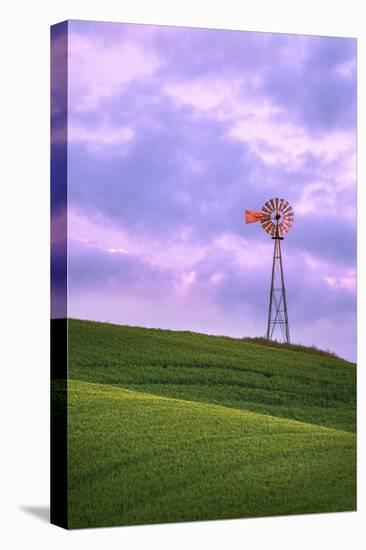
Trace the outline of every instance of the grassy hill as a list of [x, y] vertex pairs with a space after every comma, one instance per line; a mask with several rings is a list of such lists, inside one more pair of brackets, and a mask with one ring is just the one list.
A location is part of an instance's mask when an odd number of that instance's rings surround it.
[[336, 357], [307, 348], [266, 346], [264, 342], [210, 336], [192, 333], [119, 326], [75, 320], [69, 320], [69, 527], [100, 526], [347, 510], [355, 510], [355, 428], [356, 366]]

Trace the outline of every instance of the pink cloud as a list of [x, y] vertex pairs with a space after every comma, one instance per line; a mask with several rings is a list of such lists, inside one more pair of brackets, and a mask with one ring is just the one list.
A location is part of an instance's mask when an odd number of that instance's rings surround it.
[[348, 79], [352, 79], [355, 77], [356, 69], [356, 59], [352, 59], [344, 62], [342, 62], [338, 64], [333, 68], [333, 72], [336, 76], [340, 76], [343, 78]]
[[169, 269], [173, 267], [178, 270], [189, 270], [191, 266], [204, 257], [206, 253], [206, 248], [199, 244], [190, 242], [188, 229], [176, 234], [168, 241], [160, 242], [153, 238], [139, 237], [106, 220], [101, 216], [92, 219], [76, 209], [70, 208], [68, 214], [68, 231], [71, 239], [81, 241], [90, 241], [101, 249], [106, 250], [122, 250], [150, 261], [164, 268]]
[[[277, 166], [292, 170], [301, 168], [309, 154], [319, 157], [325, 162], [339, 161], [340, 158], [344, 158], [344, 167], [337, 172], [337, 182], [342, 186], [348, 183], [355, 184], [356, 164], [349, 161], [355, 153], [356, 147], [354, 130], [332, 130], [324, 133], [311, 133], [304, 126], [290, 120], [288, 111], [260, 93], [260, 79], [256, 73], [246, 72], [245, 77], [229, 78], [196, 77], [179, 81], [168, 81], [162, 90], [179, 103], [192, 106], [201, 116], [228, 122], [230, 126], [228, 137], [243, 143], [269, 167]], [[281, 52], [285, 57], [289, 57], [288, 62], [301, 65], [304, 53], [301, 53], [307, 42], [305, 36], [305, 42], [299, 42], [300, 50], [287, 48], [288, 52]]]
[[[97, 124], [93, 126], [70, 124], [68, 128], [68, 141], [71, 143], [79, 143], [85, 145], [89, 151], [98, 153], [108, 149], [110, 152], [113, 147], [126, 144], [134, 138], [134, 132], [129, 126], [123, 127], [113, 126], [105, 124]], [[122, 154], [121, 148], [118, 148], [118, 155]]]
[[97, 108], [101, 100], [119, 94], [134, 78], [149, 77], [160, 66], [161, 62], [156, 54], [132, 41], [123, 40], [123, 38], [108, 41], [97, 35], [81, 35], [71, 29], [69, 33], [69, 104], [77, 111], [91, 111]]
[[355, 270], [346, 270], [345, 274], [341, 276], [325, 276], [324, 279], [330, 288], [337, 290], [347, 290], [352, 292], [356, 290], [356, 274]]

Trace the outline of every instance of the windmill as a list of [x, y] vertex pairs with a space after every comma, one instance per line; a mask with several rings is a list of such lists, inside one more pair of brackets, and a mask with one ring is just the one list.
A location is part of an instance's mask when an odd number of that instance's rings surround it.
[[245, 220], [246, 224], [259, 222], [266, 233], [270, 235], [274, 241], [274, 247], [272, 267], [271, 285], [267, 329], [267, 339], [272, 339], [276, 326], [280, 327], [283, 338], [285, 342], [290, 343], [290, 338], [286, 295], [282, 257], [281, 248], [281, 240], [283, 240], [286, 233], [291, 229], [294, 219], [294, 212], [289, 202], [283, 199], [275, 198], [267, 201], [260, 211], [245, 210]]

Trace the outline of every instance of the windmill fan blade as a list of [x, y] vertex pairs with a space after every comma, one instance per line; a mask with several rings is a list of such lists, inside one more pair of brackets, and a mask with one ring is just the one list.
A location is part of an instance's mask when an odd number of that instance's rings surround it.
[[276, 198], [275, 199], [276, 210], [278, 210], [279, 206], [279, 199], [278, 197]]
[[282, 197], [279, 201], [278, 209], [282, 212], [284, 200]]
[[262, 212], [266, 214], [270, 215], [272, 211], [265, 205], [262, 208]]
[[285, 222], [283, 222], [283, 228], [286, 233], [291, 229], [292, 224], [288, 224]]
[[273, 212], [276, 208], [275, 202], [274, 199], [270, 199], [270, 202], [272, 206], [272, 207]]
[[268, 208], [268, 209], [271, 214], [274, 210], [274, 206], [270, 203], [272, 202], [268, 201], [265, 203], [265, 207]]
[[284, 219], [285, 218], [289, 218], [293, 217], [293, 212], [289, 211], [291, 212], [282, 213]]
[[285, 200], [284, 199], [282, 207], [282, 211], [283, 213], [288, 206], [289, 206], [289, 202]]
[[271, 219], [267, 220], [265, 220], [261, 222], [262, 227], [266, 228], [272, 225], [272, 223], [273, 223]]
[[282, 224], [279, 226], [279, 230], [280, 236], [283, 236], [286, 232], [286, 230]]
[[286, 213], [290, 213], [288, 212], [292, 211], [292, 209], [291, 205], [288, 205], [286, 209], [285, 207], [285, 210], [283, 210], [284, 215]]
[[265, 229], [266, 233], [271, 234], [272, 228], [272, 223], [271, 223], [269, 224], [265, 227]]
[[262, 224], [262, 228], [268, 233], [269, 232], [271, 227], [272, 227], [272, 222], [269, 222], [265, 224]]

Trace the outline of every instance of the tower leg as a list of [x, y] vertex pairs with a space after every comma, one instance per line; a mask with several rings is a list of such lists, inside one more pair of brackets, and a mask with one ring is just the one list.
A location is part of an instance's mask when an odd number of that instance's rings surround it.
[[276, 339], [276, 336], [279, 332], [281, 339], [287, 343], [290, 343], [290, 336], [289, 329], [287, 305], [282, 258], [281, 245], [282, 238], [278, 236], [273, 237], [274, 243], [274, 250], [272, 268], [271, 284], [269, 306], [267, 330], [267, 339]]

